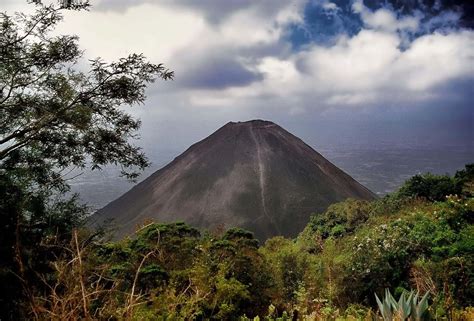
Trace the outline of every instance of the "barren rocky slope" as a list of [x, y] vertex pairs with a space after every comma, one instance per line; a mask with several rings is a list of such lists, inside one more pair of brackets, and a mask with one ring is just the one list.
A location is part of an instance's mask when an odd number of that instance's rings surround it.
[[369, 200], [375, 198], [374, 194], [328, 161], [304, 142], [274, 123], [260, 120], [245, 122], [230, 122], [205, 139], [193, 145], [169, 164], [155, 173], [123, 195], [100, 210], [92, 218], [97, 223], [112, 219], [116, 225], [118, 237], [131, 233], [137, 226], [150, 219], [163, 222], [182, 221], [203, 229], [227, 228], [237, 226], [253, 231], [258, 238], [262, 240], [275, 235], [296, 236], [307, 223], [311, 213], [324, 211], [330, 204], [349, 198]]

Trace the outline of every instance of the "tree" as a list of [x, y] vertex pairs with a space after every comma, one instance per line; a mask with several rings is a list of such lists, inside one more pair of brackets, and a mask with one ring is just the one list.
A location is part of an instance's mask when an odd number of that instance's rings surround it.
[[115, 163], [123, 166], [124, 173], [133, 176], [137, 173], [124, 170], [137, 166], [141, 168], [147, 165], [146, 159], [139, 149], [128, 142], [140, 125], [140, 122], [118, 108], [123, 105], [131, 105], [143, 103], [145, 99], [144, 90], [147, 83], [153, 81], [156, 76], [165, 79], [172, 79], [173, 73], [165, 69], [161, 64], [157, 65], [147, 62], [142, 55], [133, 54], [114, 63], [106, 63], [99, 59], [91, 60], [91, 68], [87, 74], [74, 69], [75, 65], [82, 56], [77, 43], [77, 36], [54, 36], [50, 33], [62, 19], [61, 10], [50, 6], [40, 6], [36, 13], [30, 17], [19, 14], [13, 17], [1, 13], [0, 40], [0, 104], [1, 108], [0, 121], [1, 125], [0, 136], [0, 165], [2, 169], [23, 166], [57, 169], [64, 168], [72, 165], [84, 167], [89, 156], [91, 168], [97, 168], [108, 163]]
[[[62, 10], [85, 10], [89, 4], [76, 1], [61, 1], [59, 6], [44, 5], [35, 0], [37, 8], [33, 15], [0, 13], [0, 188], [2, 192], [0, 207], [2, 230], [0, 237], [0, 284], [11, 284], [12, 289], [32, 288], [26, 284], [34, 277], [34, 272], [41, 266], [46, 268], [51, 255], [59, 255], [44, 247], [49, 239], [71, 239], [63, 235], [79, 225], [86, 211], [83, 206], [78, 205], [75, 198], [66, 199], [63, 194], [69, 190], [66, 177], [72, 168], [85, 168], [98, 169], [107, 164], [121, 165], [123, 176], [133, 178], [149, 163], [140, 148], [130, 143], [141, 123], [128, 114], [120, 107], [141, 104], [145, 101], [145, 86], [158, 78], [166, 80], [172, 79], [173, 73], [160, 64], [149, 63], [142, 54], [132, 54], [115, 62], [107, 63], [98, 58], [90, 61], [90, 68], [87, 72], [80, 71], [77, 65], [83, 58], [76, 35], [55, 35], [51, 32], [63, 19]], [[0, 300], [1, 319], [12, 319], [16, 304], [21, 301], [14, 294], [2, 292]]]

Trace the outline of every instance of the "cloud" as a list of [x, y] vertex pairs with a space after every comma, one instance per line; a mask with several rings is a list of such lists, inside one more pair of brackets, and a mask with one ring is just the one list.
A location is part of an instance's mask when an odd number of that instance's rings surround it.
[[117, 11], [122, 12], [130, 8], [144, 4], [152, 4], [161, 7], [166, 7], [181, 10], [190, 10], [202, 16], [212, 24], [219, 24], [224, 22], [230, 17], [242, 11], [245, 12], [253, 11], [263, 18], [268, 18], [272, 19], [275, 16], [291, 7], [297, 9], [302, 6], [304, 0], [294, 0], [290, 1], [284, 0], [261, 0], [257, 1], [251, 0], [226, 1], [204, 0], [196, 1], [194, 0], [98, 0], [94, 1], [94, 8], [100, 11]]
[[65, 22], [58, 27], [58, 32], [67, 33], [75, 33], [79, 35], [81, 46], [86, 49], [85, 55], [89, 58], [101, 57], [110, 61], [127, 55], [133, 52], [140, 52], [144, 54], [155, 62], [168, 62], [176, 51], [188, 45], [198, 37], [206, 29], [206, 22], [202, 17], [191, 11], [179, 11], [164, 7], [159, 7], [149, 4], [143, 4], [131, 7], [122, 13], [97, 11], [83, 12], [70, 11], [65, 13]]
[[447, 10], [437, 15], [429, 17], [422, 25], [421, 27], [424, 33], [430, 33], [436, 30], [456, 29], [461, 23], [462, 15], [460, 11]]
[[382, 8], [375, 11], [371, 10], [365, 6], [362, 0], [357, 0], [353, 3], [352, 8], [354, 12], [360, 14], [362, 20], [365, 26], [372, 29], [376, 29], [381, 30], [394, 32], [395, 31], [409, 31], [414, 32], [418, 30], [421, 17], [419, 16], [421, 15], [405, 16], [399, 19], [397, 19], [395, 12], [385, 8]]
[[247, 68], [243, 61], [239, 61], [238, 56], [226, 55], [221, 53], [214, 55], [208, 52], [206, 56], [199, 59], [193, 64], [188, 64], [189, 67], [184, 70], [182, 76], [176, 79], [177, 85], [189, 88], [194, 88], [205, 89], [207, 88], [222, 89], [227, 87], [248, 85], [263, 78], [260, 74]]
[[255, 68], [262, 75], [262, 79], [243, 87], [209, 91], [195, 91], [190, 95], [192, 103], [199, 106], [210, 106], [219, 107], [259, 105], [272, 106], [277, 109], [287, 108], [289, 115], [294, 111], [323, 110], [330, 108], [358, 107], [365, 108], [369, 107], [382, 108], [387, 105], [415, 105], [421, 102], [445, 101], [449, 104], [451, 97], [445, 96], [446, 92], [439, 89], [453, 81], [460, 81], [472, 84], [474, 72], [474, 32], [465, 30], [444, 34], [438, 33], [422, 36], [413, 41], [408, 48], [401, 49], [402, 38], [398, 33], [379, 30], [363, 30], [353, 37], [343, 37], [333, 46], [314, 45], [285, 58], [267, 57], [260, 59]]
[[383, 89], [404, 90], [412, 92], [426, 91], [443, 82], [472, 75], [474, 71], [474, 33], [470, 31], [462, 31], [445, 35], [440, 33], [420, 37], [413, 41], [408, 49], [402, 51], [399, 47], [402, 39], [394, 33], [370, 30], [363, 30], [350, 39], [343, 39], [336, 45], [328, 48], [315, 46], [310, 50], [299, 55], [300, 64], [321, 84], [328, 89], [332, 88], [342, 92], [349, 91], [357, 92], [366, 91], [375, 91]]
[[[245, 88], [249, 93], [255, 90], [248, 87], [263, 80], [262, 72], [258, 63], [265, 57], [289, 56], [291, 46], [282, 39], [289, 23], [300, 23], [301, 2], [276, 1], [246, 2], [220, 2], [217, 6], [206, 0], [197, 8], [194, 2], [182, 1], [140, 2], [126, 6], [124, 1], [115, 3], [117, 10], [112, 10], [113, 4], [102, 1], [97, 11], [93, 6], [90, 12], [68, 12], [64, 23], [58, 31], [62, 33], [77, 33], [80, 37], [81, 46], [86, 49], [85, 54], [87, 58], [101, 57], [110, 61], [134, 52], [141, 52], [154, 62], [163, 62], [176, 72], [176, 80], [171, 85], [159, 83], [151, 89], [150, 94], [157, 92], [171, 91], [180, 102], [187, 98], [191, 106], [203, 92], [208, 96], [207, 101], [221, 101], [218, 97], [211, 97], [215, 92], [224, 92], [228, 89], [238, 91], [235, 87]], [[227, 18], [217, 22], [209, 16], [221, 14]], [[169, 105], [173, 104], [169, 98]]]
[[[472, 91], [474, 84], [474, 32], [466, 27], [466, 15], [454, 6], [437, 8], [419, 6], [425, 1], [357, 1], [347, 0], [251, 0], [227, 1], [201, 0], [92, 0], [94, 5], [89, 12], [68, 12], [59, 32], [80, 35], [80, 45], [85, 51], [86, 58], [102, 57], [109, 62], [133, 52], [142, 52], [154, 63], [162, 62], [176, 72], [176, 80], [169, 82], [158, 81], [148, 87], [146, 105], [127, 110], [142, 120], [141, 138], [148, 154], [158, 147], [183, 149], [229, 121], [262, 118], [276, 121], [299, 135], [310, 143], [331, 142], [338, 145], [345, 134], [350, 143], [376, 141], [381, 138], [399, 142], [398, 135], [423, 141], [426, 136], [436, 141], [442, 131], [460, 133], [472, 141]], [[8, 11], [31, 9], [26, 1], [8, 0], [0, 6]]]
[[[405, 12], [392, 6], [370, 7], [362, 1], [289, 1], [285, 0], [241, 1], [182, 0], [140, 1], [135, 2], [103, 0], [89, 12], [67, 12], [64, 25], [59, 30], [65, 33], [77, 33], [88, 58], [100, 56], [107, 60], [113, 60], [132, 52], [142, 52], [154, 62], [163, 62], [176, 72], [176, 81], [165, 84], [158, 82], [149, 91], [150, 96], [161, 95], [165, 102], [163, 107], [171, 110], [201, 108], [229, 110], [277, 110], [292, 115], [324, 111], [330, 109], [383, 108], [387, 105], [413, 105], [421, 101], [427, 102], [452, 99], [439, 90], [453, 82], [471, 83], [474, 73], [474, 47], [473, 30], [452, 27], [462, 18], [460, 13], [450, 9], [434, 15], [427, 11], [423, 13], [414, 7]], [[295, 46], [289, 34], [292, 28], [300, 28], [314, 41], [307, 40], [300, 46]], [[325, 23], [319, 25], [314, 19]]]
[[372, 89], [376, 89], [387, 76], [386, 67], [391, 65], [398, 56], [399, 52], [397, 48], [399, 44], [399, 39], [396, 35], [392, 34], [368, 30], [363, 30], [355, 36], [351, 38], [343, 38], [336, 44], [330, 47], [314, 46], [307, 51], [297, 55], [297, 59], [300, 70], [308, 74], [321, 86], [332, 91], [358, 91]]
[[324, 1], [321, 5], [323, 9], [330, 11], [338, 10], [340, 9], [335, 3], [327, 1]]
[[457, 79], [461, 79], [467, 77], [472, 78], [474, 74], [474, 32], [466, 30], [447, 34], [437, 33], [421, 37], [415, 40], [407, 51], [403, 53], [394, 68], [398, 73], [400, 77], [405, 77], [406, 88], [413, 91], [424, 91], [429, 90], [442, 83]]

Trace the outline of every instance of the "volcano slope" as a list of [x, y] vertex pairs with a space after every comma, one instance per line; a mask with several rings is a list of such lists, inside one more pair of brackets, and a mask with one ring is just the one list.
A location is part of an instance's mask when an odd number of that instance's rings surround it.
[[241, 227], [254, 232], [256, 237], [263, 240], [276, 235], [295, 237], [307, 223], [311, 214], [324, 211], [330, 204], [349, 198], [368, 200], [375, 199], [374, 194], [327, 160], [303, 141], [272, 122], [260, 120], [243, 122], [230, 122], [203, 140], [193, 145], [170, 163], [94, 214], [92, 220], [96, 225], [112, 219], [116, 229], [116, 238], [130, 234], [143, 222], [151, 220], [161, 222], [183, 221], [198, 228], [211, 230]]

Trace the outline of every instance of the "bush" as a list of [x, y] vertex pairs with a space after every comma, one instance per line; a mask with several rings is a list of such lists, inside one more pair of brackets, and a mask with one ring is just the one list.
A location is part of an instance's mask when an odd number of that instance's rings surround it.
[[340, 237], [352, 232], [364, 223], [369, 218], [370, 206], [370, 202], [352, 199], [349, 199], [345, 201], [331, 205], [324, 213], [313, 215], [308, 225], [312, 231], [318, 233], [324, 239], [331, 236], [336, 237]]
[[432, 201], [443, 201], [447, 195], [461, 194], [462, 190], [462, 185], [454, 178], [444, 175], [434, 175], [430, 173], [420, 175], [416, 175], [409, 179], [405, 183], [399, 191], [399, 195], [405, 197], [422, 197]]

